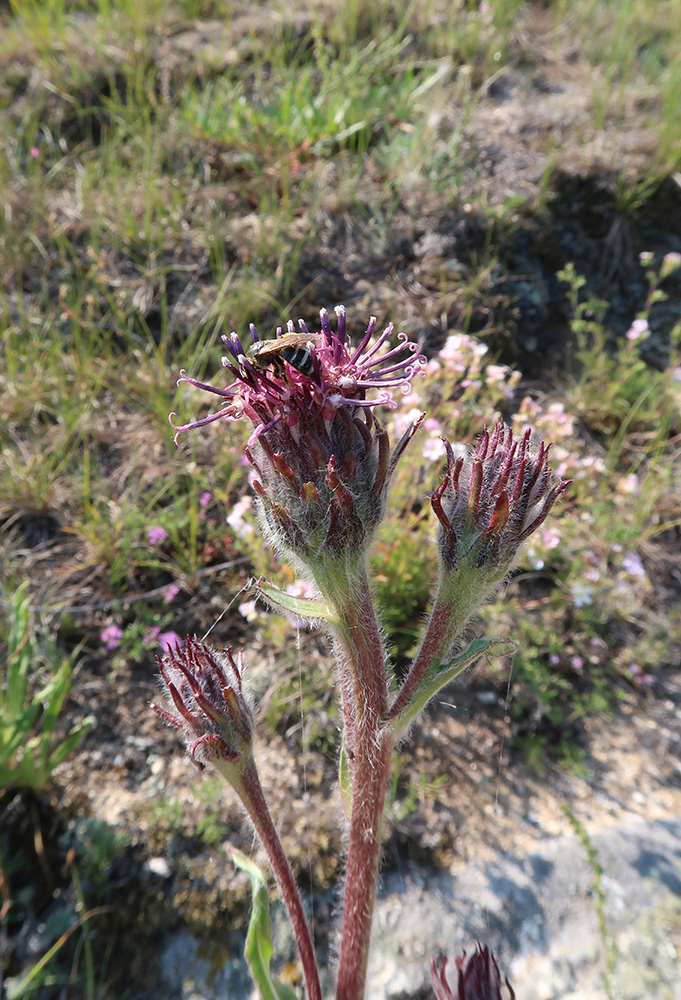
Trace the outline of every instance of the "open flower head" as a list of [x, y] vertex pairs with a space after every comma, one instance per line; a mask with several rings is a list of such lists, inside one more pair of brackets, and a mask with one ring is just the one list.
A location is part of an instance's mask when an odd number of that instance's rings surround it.
[[166, 650], [165, 655], [158, 659], [163, 692], [168, 706], [152, 705], [153, 709], [168, 723], [182, 731], [190, 757], [201, 766], [211, 762], [224, 771], [224, 765], [234, 768], [237, 775], [251, 757], [253, 717], [251, 709], [242, 691], [243, 658], [240, 652], [235, 660], [230, 647], [223, 653], [194, 637], [188, 637], [183, 650], [179, 644]]
[[311, 333], [302, 320], [297, 331], [292, 322], [270, 341], [261, 341], [253, 324], [250, 328], [252, 343], [246, 346], [235, 333], [223, 338], [229, 354], [221, 361], [234, 380], [222, 390], [182, 375], [182, 380], [222, 397], [222, 407], [208, 417], [180, 426], [171, 421], [177, 433], [218, 420], [250, 419], [253, 429], [245, 452], [256, 473], [253, 485], [260, 502], [260, 514], [273, 541], [309, 564], [363, 550], [383, 515], [388, 482], [397, 461], [419, 422], [413, 422], [391, 456], [388, 436], [374, 415], [377, 405], [396, 406], [391, 394], [396, 388], [408, 393], [412, 377], [426, 363], [415, 344], [399, 333], [399, 346], [391, 346], [392, 323], [375, 338], [376, 319], [372, 317], [356, 349], [348, 340], [344, 307], [338, 306], [336, 332], [332, 330], [327, 310], [320, 311], [320, 331]]
[[497, 423], [490, 435], [486, 429], [469, 456], [456, 458], [450, 444], [446, 442], [448, 465], [445, 478], [432, 497], [431, 503], [440, 523], [440, 556], [444, 571], [469, 571], [487, 579], [480, 582], [492, 584], [503, 577], [511, 567], [521, 544], [542, 524], [556, 501], [569, 485], [570, 481], [558, 481], [548, 463], [549, 447], [542, 442], [536, 451], [530, 447], [531, 432], [527, 430], [520, 438], [502, 423]]

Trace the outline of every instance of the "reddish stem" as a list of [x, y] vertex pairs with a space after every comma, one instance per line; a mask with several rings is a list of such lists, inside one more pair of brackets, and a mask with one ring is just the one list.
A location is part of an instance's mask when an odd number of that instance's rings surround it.
[[237, 788], [239, 794], [266, 852], [289, 916], [299, 950], [305, 983], [309, 1000], [322, 1000], [322, 995], [315, 953], [311, 935], [295, 880], [267, 806], [254, 762], [251, 760], [242, 777], [241, 788]]
[[389, 712], [389, 720], [394, 720], [409, 701], [414, 692], [419, 686], [428, 670], [446, 657], [456, 636], [457, 629], [460, 630], [460, 620], [455, 618], [458, 601], [438, 596], [421, 645], [410, 669]]
[[388, 700], [388, 680], [383, 648], [364, 563], [355, 574], [354, 584], [339, 601], [339, 594], [334, 594], [339, 622], [336, 635], [340, 654], [339, 661], [350, 689], [343, 701], [352, 791], [352, 801], [342, 936], [336, 1000], [363, 1000], [373, 911], [378, 875], [381, 827], [393, 742], [384, 732], [383, 722]]

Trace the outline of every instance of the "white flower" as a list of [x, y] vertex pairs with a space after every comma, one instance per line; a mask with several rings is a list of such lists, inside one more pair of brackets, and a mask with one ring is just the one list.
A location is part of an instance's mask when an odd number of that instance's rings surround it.
[[243, 515], [251, 510], [252, 504], [251, 497], [246, 495], [234, 505], [226, 520], [236, 536], [241, 538], [245, 538], [254, 533], [254, 528], [253, 524], [245, 520]]
[[444, 442], [440, 438], [432, 437], [427, 439], [423, 446], [422, 451], [423, 457], [429, 461], [439, 461], [446, 453]]
[[571, 585], [570, 590], [574, 606], [579, 608], [593, 604], [593, 596], [594, 588], [585, 584], [581, 581], [576, 581]]
[[631, 341], [648, 338], [650, 332], [648, 322], [646, 319], [639, 318], [634, 320], [630, 328], [626, 334], [626, 338]]

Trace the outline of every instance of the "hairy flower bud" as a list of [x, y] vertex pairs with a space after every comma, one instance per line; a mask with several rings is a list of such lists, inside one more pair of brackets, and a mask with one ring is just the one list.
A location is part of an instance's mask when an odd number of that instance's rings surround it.
[[166, 655], [158, 659], [163, 690], [169, 708], [153, 704], [152, 708], [169, 724], [183, 731], [189, 756], [201, 766], [208, 763], [232, 765], [238, 771], [251, 754], [253, 717], [251, 709], [242, 692], [243, 657], [240, 652], [234, 660], [231, 647], [223, 653], [194, 637], [188, 637], [184, 650], [178, 647], [169, 650]]
[[548, 463], [549, 447], [542, 442], [535, 453], [530, 447], [530, 430], [520, 438], [502, 423], [497, 423], [491, 434], [486, 429], [469, 457], [456, 459], [450, 444], [445, 441], [448, 463], [447, 474], [430, 501], [440, 524], [439, 548], [443, 570], [458, 572], [477, 571], [492, 583], [503, 578], [511, 567], [520, 546], [543, 522], [560, 494], [568, 487], [570, 481], [557, 481]]
[[504, 981], [508, 992], [502, 993], [501, 973], [496, 959], [487, 946], [478, 944], [475, 953], [468, 959], [465, 952], [455, 960], [458, 977], [456, 991], [452, 990], [446, 978], [447, 957], [443, 958], [439, 972], [436, 967], [435, 961], [431, 959], [431, 974], [433, 989], [438, 1000], [504, 1000], [504, 994], [511, 1000], [515, 1000], [515, 994], [508, 980]]

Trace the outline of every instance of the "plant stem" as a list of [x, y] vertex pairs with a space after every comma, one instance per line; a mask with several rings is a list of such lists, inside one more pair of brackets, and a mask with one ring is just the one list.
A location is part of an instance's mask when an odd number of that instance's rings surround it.
[[369, 732], [377, 733], [373, 727], [365, 727], [366, 744], [356, 752], [353, 774], [353, 790], [342, 937], [337, 987], [337, 1000], [363, 1000], [365, 986], [372, 920], [378, 874], [381, 826], [393, 744], [391, 739], [372, 740]]
[[392, 706], [389, 714], [391, 719], [396, 718], [407, 703], [415, 690], [421, 683], [428, 670], [445, 660], [457, 636], [463, 629], [462, 616], [457, 614], [459, 601], [442, 593], [441, 589], [436, 597], [432, 613], [419, 650]]
[[252, 759], [243, 773], [240, 787], [235, 786], [265, 849], [287, 910], [299, 951], [307, 993], [309, 1000], [322, 1000], [322, 996], [314, 947], [309, 927], [306, 919], [297, 885], [266, 803], [255, 765]]
[[383, 723], [388, 701], [388, 677], [382, 641], [371, 596], [364, 560], [347, 577], [343, 594], [337, 586], [332, 597], [338, 612], [338, 625], [335, 631], [339, 665], [352, 796], [343, 924], [336, 1000], [363, 1000], [373, 911], [378, 876], [381, 827], [394, 738], [386, 733]]

